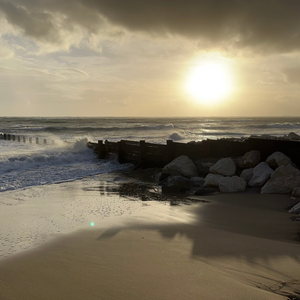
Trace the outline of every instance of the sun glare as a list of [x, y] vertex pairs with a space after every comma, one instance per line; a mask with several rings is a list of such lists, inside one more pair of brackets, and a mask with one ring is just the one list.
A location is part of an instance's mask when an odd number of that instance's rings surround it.
[[193, 70], [190, 75], [187, 81], [186, 88], [187, 92], [191, 95], [198, 101], [204, 104], [209, 105], [213, 105], [222, 100], [229, 95], [232, 89], [231, 77], [228, 69], [224, 66], [218, 64], [209, 63], [200, 65]]

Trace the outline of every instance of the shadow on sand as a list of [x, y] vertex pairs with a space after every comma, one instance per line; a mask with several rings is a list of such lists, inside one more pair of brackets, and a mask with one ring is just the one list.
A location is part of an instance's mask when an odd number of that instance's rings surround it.
[[[132, 223], [125, 227], [113, 228], [105, 231], [96, 239], [100, 240], [112, 238], [123, 230], [157, 231], [163, 239], [171, 240], [178, 236], [184, 237], [192, 241], [192, 247], [190, 255], [192, 259], [200, 260], [220, 268], [220, 259], [223, 267], [232, 274], [245, 276], [245, 272], [240, 270], [238, 266], [233, 267], [230, 263], [224, 265], [223, 260], [238, 260], [252, 266], [247, 276], [256, 278], [264, 275], [258, 275], [257, 269], [266, 271], [272, 284], [268, 285], [258, 284], [259, 280], [255, 280], [256, 286], [293, 299], [299, 299], [300, 291], [300, 248], [299, 237], [300, 223], [291, 221], [291, 215], [286, 211], [287, 207], [296, 201], [285, 195], [268, 195], [256, 193], [221, 194], [199, 197], [168, 197], [154, 191], [151, 185], [130, 183], [122, 183], [118, 187], [106, 186], [105, 190], [106, 196], [112, 193], [119, 193], [120, 196], [133, 200], [139, 199], [145, 201], [155, 200], [160, 201], [169, 201], [170, 205], [178, 205], [178, 210], [189, 204], [196, 221], [191, 224], [185, 222], [156, 224]], [[282, 267], [281, 259], [287, 259], [289, 263]], [[289, 274], [288, 268], [297, 269]], [[99, 192], [104, 193], [102, 185]], [[273, 260], [278, 260], [278, 266]], [[273, 278], [282, 278], [277, 280]], [[298, 276], [294, 276], [298, 272]]]

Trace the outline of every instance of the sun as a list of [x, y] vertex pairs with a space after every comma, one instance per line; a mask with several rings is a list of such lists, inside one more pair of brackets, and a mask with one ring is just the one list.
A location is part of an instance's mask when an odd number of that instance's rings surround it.
[[232, 89], [231, 74], [227, 67], [220, 64], [206, 63], [207, 64], [202, 64], [193, 69], [188, 78], [186, 85], [186, 89], [188, 93], [192, 96], [198, 101], [206, 105], [213, 105], [219, 102], [227, 97], [231, 93]]

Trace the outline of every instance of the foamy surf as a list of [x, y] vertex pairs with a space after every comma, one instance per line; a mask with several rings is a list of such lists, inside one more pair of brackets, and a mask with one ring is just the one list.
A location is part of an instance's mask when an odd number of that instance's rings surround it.
[[[34, 186], [57, 183], [76, 180], [84, 177], [103, 173], [107, 173], [121, 169], [128, 168], [129, 165], [122, 165], [115, 161], [99, 160], [93, 151], [86, 146], [87, 138], [85, 138], [72, 143], [61, 143], [55, 146], [46, 146], [30, 144], [25, 145], [15, 142], [2, 141], [2, 147], [10, 147], [10, 151], [1, 152], [0, 161], [0, 191], [14, 190]], [[17, 148], [14, 147], [16, 144]]]

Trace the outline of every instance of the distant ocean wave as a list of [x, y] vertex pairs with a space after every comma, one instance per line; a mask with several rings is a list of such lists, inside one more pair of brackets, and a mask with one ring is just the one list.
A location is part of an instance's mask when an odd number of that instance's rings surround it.
[[208, 136], [247, 136], [248, 134], [243, 132], [239, 132], [225, 131], [220, 132], [216, 131], [204, 131], [201, 133], [200, 134]]
[[300, 129], [300, 123], [271, 123], [267, 124], [260, 124], [256, 125], [256, 124], [248, 126], [252, 128], [270, 129], [274, 128], [275, 129]]
[[[35, 128], [30, 127], [28, 128], [22, 128], [14, 129], [13, 127], [12, 131], [16, 130], [20, 133], [37, 132], [52, 132], [50, 133], [57, 132], [84, 132], [105, 131], [103, 132], [110, 131], [139, 131], [139, 130], [143, 131], [148, 130], [146, 131], [157, 130], [164, 130], [173, 129], [175, 125], [171, 124], [166, 124], [159, 125], [161, 124], [152, 126], [146, 125], [139, 125], [128, 127], [124, 126], [116, 127], [95, 127], [91, 126], [85, 127], [63, 127], [51, 126]], [[4, 128], [2, 131], [5, 132]]]

